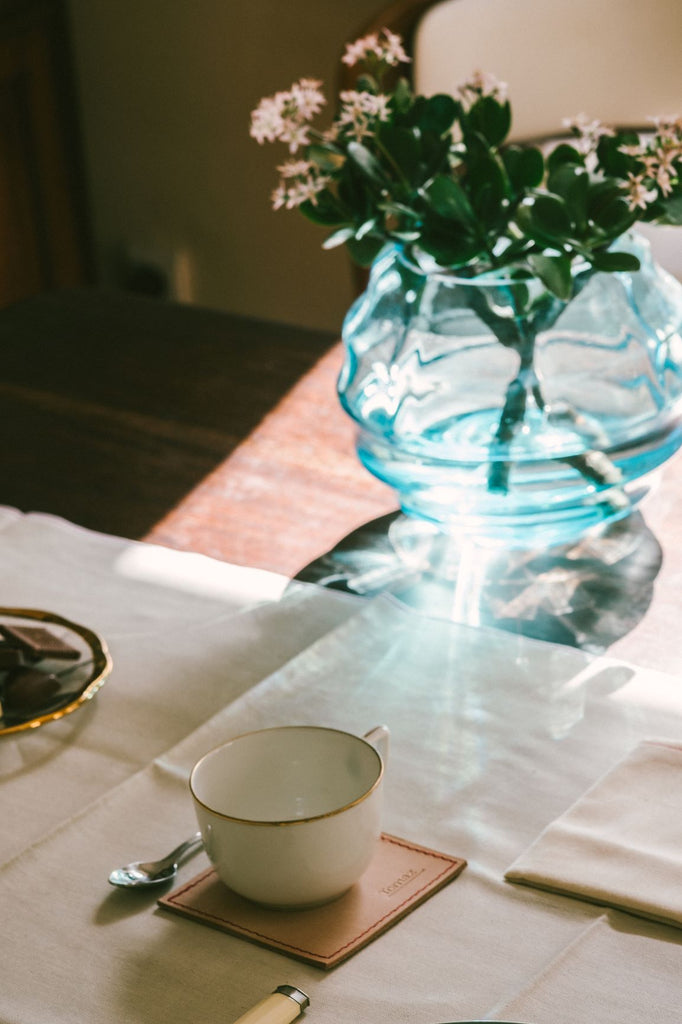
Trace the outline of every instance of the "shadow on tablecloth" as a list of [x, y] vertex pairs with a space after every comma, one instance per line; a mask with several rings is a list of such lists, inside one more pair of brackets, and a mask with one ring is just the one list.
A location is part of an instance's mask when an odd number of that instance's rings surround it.
[[489, 625], [518, 634], [601, 653], [633, 629], [646, 612], [652, 599], [654, 582], [662, 564], [662, 548], [638, 511], [624, 520], [608, 525], [602, 532], [572, 544], [537, 550], [476, 549], [449, 579], [405, 562], [397, 553], [388, 532], [400, 513], [395, 513], [367, 523], [344, 538], [339, 544], [304, 568], [296, 579], [369, 597], [385, 592], [427, 614], [477, 625]]

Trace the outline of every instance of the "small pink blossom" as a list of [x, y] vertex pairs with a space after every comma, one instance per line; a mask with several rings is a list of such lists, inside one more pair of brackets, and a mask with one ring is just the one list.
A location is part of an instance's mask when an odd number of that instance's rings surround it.
[[318, 167], [311, 162], [304, 160], [290, 160], [278, 167], [281, 179], [279, 184], [272, 194], [272, 205], [275, 210], [283, 208], [293, 209], [308, 201], [316, 205], [318, 193], [327, 187], [331, 180], [330, 176], [320, 172]]
[[314, 115], [320, 111], [326, 101], [319, 88], [321, 83], [312, 79], [302, 79], [290, 87], [290, 91], [280, 91], [273, 96], [262, 99], [251, 115], [250, 135], [260, 143], [280, 141], [287, 143], [292, 154], [310, 142], [310, 131], [309, 122]]
[[587, 155], [595, 151], [600, 138], [615, 135], [614, 131], [597, 119], [591, 119], [583, 112], [571, 118], [564, 119], [563, 124], [577, 140], [577, 150], [585, 155]]
[[658, 198], [656, 190], [647, 187], [643, 174], [637, 175], [628, 172], [628, 204], [631, 211], [639, 208], [645, 210], [649, 204], [653, 202]]
[[499, 80], [491, 73], [477, 70], [470, 77], [457, 88], [462, 99], [470, 105], [483, 97], [491, 97], [501, 103], [505, 102], [507, 95], [507, 84]]
[[321, 110], [327, 101], [321, 91], [321, 81], [303, 78], [292, 86], [291, 91], [292, 101], [296, 106], [298, 115], [305, 120], [309, 120]]
[[656, 132], [635, 144], [621, 146], [620, 151], [638, 161], [641, 169], [639, 175], [630, 175], [632, 191], [631, 198], [632, 208], [642, 203], [637, 200], [646, 201], [647, 189], [643, 182], [647, 182], [652, 192], [658, 189], [663, 196], [669, 195], [674, 191], [675, 179], [679, 177], [680, 168], [677, 163], [682, 162], [682, 119], [674, 117], [667, 116], [649, 119], [656, 125]]
[[288, 179], [310, 174], [314, 166], [310, 161], [304, 160], [291, 160], [279, 165], [277, 169], [282, 178]]
[[390, 116], [390, 97], [381, 94], [377, 95], [364, 91], [346, 90], [339, 93], [342, 105], [336, 121], [339, 128], [358, 141], [373, 134], [377, 121], [387, 121]]
[[664, 166], [659, 165], [655, 173], [654, 177], [656, 184], [664, 196], [670, 194], [673, 190], [673, 186], [671, 174], [669, 172]]
[[682, 117], [675, 115], [665, 115], [648, 118], [654, 124], [656, 131], [656, 135], [659, 140], [667, 140], [679, 142], [682, 140]]
[[341, 61], [351, 67], [359, 63], [379, 61], [387, 66], [393, 66], [411, 61], [409, 57], [405, 51], [401, 37], [387, 29], [383, 28], [377, 33], [372, 33], [351, 43], [347, 44], [345, 52]]

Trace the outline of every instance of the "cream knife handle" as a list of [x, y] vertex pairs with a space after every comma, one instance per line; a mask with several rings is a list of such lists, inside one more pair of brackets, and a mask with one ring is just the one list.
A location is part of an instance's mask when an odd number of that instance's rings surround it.
[[290, 985], [282, 985], [243, 1014], [233, 1024], [291, 1024], [309, 1004], [309, 998], [300, 990]]

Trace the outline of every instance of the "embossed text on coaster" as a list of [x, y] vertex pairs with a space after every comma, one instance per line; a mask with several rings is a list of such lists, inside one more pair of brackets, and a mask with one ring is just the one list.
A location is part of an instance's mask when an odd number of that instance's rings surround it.
[[158, 901], [161, 907], [326, 969], [333, 967], [372, 941], [457, 876], [466, 865], [466, 861], [383, 833], [376, 855], [360, 881], [338, 900], [317, 908], [293, 911], [276, 910], [261, 907], [235, 894], [220, 881], [212, 867]]

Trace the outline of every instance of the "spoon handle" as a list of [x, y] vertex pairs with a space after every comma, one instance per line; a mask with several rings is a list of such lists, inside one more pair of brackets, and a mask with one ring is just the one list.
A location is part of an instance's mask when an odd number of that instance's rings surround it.
[[169, 865], [176, 863], [185, 855], [202, 845], [203, 841], [201, 833], [197, 832], [193, 836], [186, 840], [177, 847], [164, 859]]

